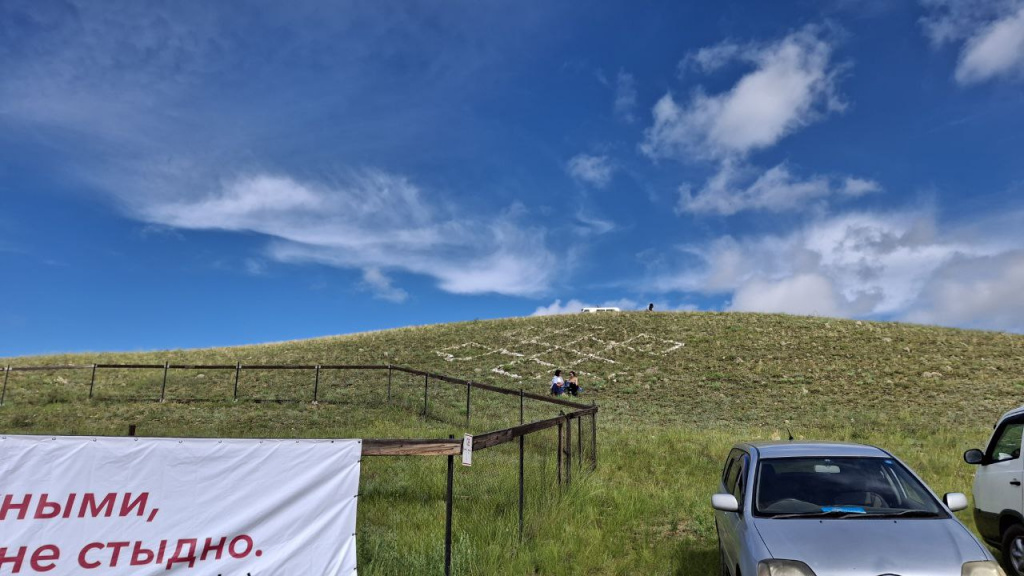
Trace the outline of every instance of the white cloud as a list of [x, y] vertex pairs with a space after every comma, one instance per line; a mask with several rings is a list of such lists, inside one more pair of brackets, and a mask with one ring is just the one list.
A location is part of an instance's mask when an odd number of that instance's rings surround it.
[[705, 245], [684, 247], [684, 253], [698, 262], [698, 266], [686, 265], [681, 273], [660, 275], [645, 283], [654, 290], [731, 295], [732, 309], [915, 320], [961, 326], [1024, 330], [1024, 308], [1013, 294], [1020, 294], [1024, 270], [1024, 236], [1010, 221], [992, 219], [976, 227], [940, 230], [933, 216], [925, 212], [896, 212], [883, 214], [855, 213], [818, 219], [789, 234], [742, 238], [722, 237]]
[[610, 183], [614, 169], [608, 157], [606, 156], [594, 156], [586, 154], [579, 154], [567, 162], [567, 170], [570, 175], [578, 181], [592, 185], [599, 188], [603, 188]]
[[882, 187], [878, 182], [871, 180], [853, 177], [846, 177], [842, 184], [841, 194], [852, 197], [859, 197], [867, 194], [881, 191]]
[[635, 121], [634, 111], [636, 106], [637, 98], [637, 93], [634, 76], [620, 69], [617, 76], [614, 109], [616, 116], [627, 122], [631, 123]]
[[935, 275], [925, 288], [919, 301], [904, 315], [904, 319], [914, 322], [1024, 332], [1024, 266], [1024, 251], [1019, 250], [997, 256], [974, 258], [954, 258]]
[[365, 287], [373, 293], [375, 298], [397, 303], [405, 302], [409, 294], [404, 290], [393, 286], [391, 279], [382, 272], [379, 268], [372, 267], [363, 270], [363, 283]]
[[730, 90], [710, 96], [699, 88], [686, 104], [679, 104], [670, 92], [658, 101], [652, 111], [654, 122], [646, 131], [640, 150], [652, 158], [677, 158], [689, 156], [717, 159], [744, 155], [754, 150], [766, 148], [830, 111], [843, 109], [835, 90], [836, 67], [830, 64], [832, 47], [815, 27], [807, 27], [772, 44], [740, 47], [730, 44], [718, 48], [713, 56], [701, 57], [699, 52], [695, 59], [706, 61], [709, 68], [719, 67], [730, 57], [753, 65], [755, 69], [742, 77]]
[[[496, 293], [511, 295], [536, 295], [546, 290], [557, 269], [557, 259], [545, 246], [545, 232], [519, 226], [515, 209], [491, 218], [488, 226], [480, 226], [478, 218], [465, 218], [427, 202], [420, 189], [405, 178], [370, 169], [349, 174], [329, 185], [300, 182], [284, 176], [260, 174], [230, 180], [220, 190], [197, 197], [159, 201], [136, 205], [139, 217], [149, 222], [185, 229], [212, 229], [263, 234], [276, 239], [268, 249], [268, 258], [291, 263], [314, 262], [333, 266], [368, 270], [393, 269], [434, 277], [444, 291], [463, 294]], [[371, 272], [364, 282], [383, 279]]]
[[568, 300], [563, 306], [561, 299], [557, 299], [548, 306], [539, 306], [530, 316], [537, 316], [560, 315], [571, 314], [580, 312], [582, 308], [590, 306], [579, 300], [573, 299]]
[[819, 274], [800, 274], [775, 281], [756, 279], [741, 286], [734, 294], [729, 310], [738, 311], [751, 311], [783, 313], [801, 315], [830, 316], [839, 316], [843, 314], [843, 308], [840, 303], [834, 287], [829, 279]]
[[922, 0], [929, 13], [920, 20], [925, 33], [936, 47], [948, 44], [961, 44], [955, 75], [957, 82], [964, 85], [988, 81], [999, 77], [1016, 78], [1024, 77], [1024, 3], [1019, 0]]
[[1024, 73], [1024, 5], [1017, 12], [995, 22], [978, 32], [965, 43], [956, 71], [956, 80], [962, 84], [968, 84], [988, 80], [998, 76], [1017, 76]]
[[694, 193], [688, 184], [680, 187], [680, 198], [676, 208], [677, 213], [732, 215], [742, 211], [751, 210], [778, 212], [804, 209], [810, 207], [815, 202], [834, 195], [857, 196], [880, 190], [880, 185], [873, 181], [850, 177], [835, 179], [818, 175], [803, 179], [794, 176], [786, 164], [780, 164], [754, 177], [755, 171], [737, 161], [726, 160], [721, 163], [718, 172], [707, 181], [703, 188]]

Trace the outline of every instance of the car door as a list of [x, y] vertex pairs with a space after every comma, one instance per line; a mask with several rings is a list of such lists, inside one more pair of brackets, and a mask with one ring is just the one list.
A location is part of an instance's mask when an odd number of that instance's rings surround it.
[[1015, 416], [1002, 421], [993, 435], [985, 454], [985, 464], [980, 466], [976, 474], [974, 487], [975, 505], [979, 510], [992, 514], [999, 514], [1006, 510], [1021, 511], [1024, 500], [1024, 490], [1021, 485], [1024, 480], [1024, 464], [1021, 457], [1022, 434], [1024, 434], [1024, 416]]
[[744, 493], [748, 468], [750, 459], [748, 454], [735, 448], [730, 454], [730, 460], [723, 479], [722, 491], [735, 495], [741, 508], [738, 512], [718, 512], [719, 537], [721, 541], [727, 569], [729, 574], [734, 574], [734, 568], [739, 561], [741, 544], [743, 540], [743, 515]]

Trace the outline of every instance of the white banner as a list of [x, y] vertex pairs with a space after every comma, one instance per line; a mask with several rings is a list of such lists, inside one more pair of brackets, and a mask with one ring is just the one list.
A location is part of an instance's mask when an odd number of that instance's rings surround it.
[[137, 576], [184, 573], [200, 576], [352, 576], [356, 568], [356, 507], [362, 443], [358, 440], [281, 440], [0, 436], [0, 574], [46, 574], [50, 576], [84, 574]]

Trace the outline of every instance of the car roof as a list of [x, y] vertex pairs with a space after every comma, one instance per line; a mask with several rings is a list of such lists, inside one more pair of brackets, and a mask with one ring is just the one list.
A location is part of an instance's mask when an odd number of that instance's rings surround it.
[[1018, 415], [1024, 413], [1024, 406], [1020, 406], [1007, 412], [1000, 417], [999, 422], [1011, 416]]
[[872, 446], [852, 443], [838, 442], [778, 441], [780, 442], [756, 442], [737, 444], [738, 448], [746, 447], [753, 451], [757, 452], [760, 458], [808, 457], [812, 456], [825, 457], [889, 457], [890, 454], [879, 448]]

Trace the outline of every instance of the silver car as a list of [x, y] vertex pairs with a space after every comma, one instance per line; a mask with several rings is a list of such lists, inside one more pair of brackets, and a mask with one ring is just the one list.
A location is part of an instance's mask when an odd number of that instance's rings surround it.
[[731, 450], [722, 473], [719, 493], [712, 497], [721, 554], [721, 574], [730, 576], [1005, 576], [986, 548], [950, 513], [968, 507], [965, 494], [948, 493], [941, 502], [912, 471], [890, 453], [875, 447], [837, 443], [777, 442], [739, 444]]

